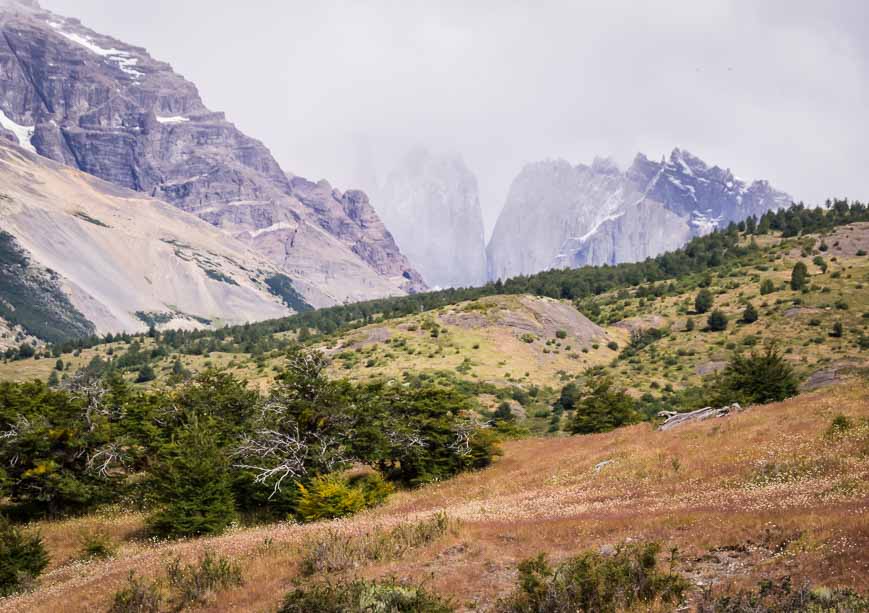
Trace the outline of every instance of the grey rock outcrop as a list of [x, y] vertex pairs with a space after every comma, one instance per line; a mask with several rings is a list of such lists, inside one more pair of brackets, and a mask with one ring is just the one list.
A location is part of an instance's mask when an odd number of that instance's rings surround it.
[[422, 149], [416, 149], [406, 156], [395, 170], [390, 173], [376, 203], [377, 210], [394, 235], [401, 250], [421, 273], [427, 284], [440, 287], [474, 286], [484, 283], [486, 278], [485, 236], [476, 178], [459, 157], [452, 155], [433, 155]]
[[540, 162], [527, 165], [513, 183], [487, 249], [489, 280], [552, 269], [639, 261], [679, 247], [692, 238], [755, 215], [787, 206], [792, 202], [790, 196], [774, 189], [764, 180], [749, 184], [734, 176], [730, 170], [708, 165], [698, 158], [677, 148], [668, 158], [655, 163], [639, 153], [627, 171], [623, 172], [610, 160], [598, 158], [590, 165], [572, 165], [562, 160]]
[[41, 10], [37, 4], [6, 1], [0, 7], [0, 121], [3, 136], [42, 155], [115, 184], [164, 200], [221, 228], [265, 254], [285, 269], [313, 305], [321, 305], [417, 291], [425, 287], [420, 274], [413, 269], [364, 197], [360, 192], [340, 192], [323, 183], [312, 183], [285, 173], [262, 143], [243, 134], [220, 113], [206, 109], [194, 85], [172, 71], [170, 65], [153, 59], [146, 51], [92, 31], [76, 20]]

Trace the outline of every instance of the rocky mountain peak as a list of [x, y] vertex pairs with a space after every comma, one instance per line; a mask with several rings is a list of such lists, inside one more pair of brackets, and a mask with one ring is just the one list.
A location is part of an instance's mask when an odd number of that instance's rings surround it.
[[394, 235], [399, 245], [430, 285], [443, 287], [481, 284], [485, 279], [485, 248], [483, 223], [476, 178], [458, 154], [434, 154], [423, 148], [415, 148], [406, 155], [388, 176], [375, 206]]
[[110, 182], [161, 199], [202, 218], [268, 255], [308, 292], [313, 305], [364, 299], [424, 289], [420, 275], [413, 269], [373, 211], [358, 195], [347, 197], [324, 180], [315, 184], [283, 171], [264, 144], [240, 132], [226, 117], [205, 107], [195, 86], [144, 50], [90, 30], [75, 19], [62, 17], [46, 11], [8, 10], [0, 14], [0, 135], [48, 158], [76, 168]]

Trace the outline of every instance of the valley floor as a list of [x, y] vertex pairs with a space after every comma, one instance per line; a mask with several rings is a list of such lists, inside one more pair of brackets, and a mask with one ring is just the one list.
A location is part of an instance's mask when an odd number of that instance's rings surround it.
[[[708, 585], [754, 587], [762, 579], [792, 576], [793, 582], [864, 589], [869, 582], [869, 382], [854, 379], [783, 402], [751, 408], [742, 413], [658, 433], [648, 422], [599, 435], [519, 440], [505, 443], [504, 455], [489, 469], [393, 496], [384, 506], [342, 521], [304, 525], [286, 524], [234, 529], [222, 537], [180, 542], [152, 542], [138, 538], [142, 516], [119, 512], [39, 525], [53, 560], [33, 593], [0, 601], [0, 611], [42, 611], [63, 612], [108, 610], [113, 593], [124, 585], [131, 571], [146, 578], [159, 575], [171, 557], [193, 558], [208, 549], [241, 563], [245, 585], [216, 594], [201, 611], [274, 611], [295, 580], [300, 580], [300, 555], [313, 540], [339, 534], [351, 542], [376, 529], [446, 513], [452, 527], [444, 536], [393, 561], [361, 563], [346, 576], [380, 577], [389, 576], [418, 583], [450, 597], [460, 610], [486, 610], [515, 586], [517, 562], [543, 552], [555, 561], [582, 551], [630, 541], [658, 540], [669, 561], [697, 587], [693, 599]], [[112, 559], [105, 561], [75, 561], [79, 531], [99, 526], [124, 543]], [[837, 431], [830, 426], [835, 416], [845, 415], [850, 426]]]

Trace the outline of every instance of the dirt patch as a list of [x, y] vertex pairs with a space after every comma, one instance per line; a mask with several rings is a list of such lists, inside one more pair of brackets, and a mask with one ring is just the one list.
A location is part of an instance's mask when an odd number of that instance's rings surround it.
[[796, 317], [802, 315], [821, 313], [822, 309], [806, 307], [793, 307], [788, 309], [784, 312], [784, 316], [789, 318]]
[[570, 341], [589, 342], [608, 336], [605, 331], [575, 309], [572, 305], [551, 299], [523, 296], [517, 300], [525, 308], [521, 311], [513, 310], [502, 312], [499, 316], [498, 324], [523, 332], [531, 333], [547, 338], [555, 337], [557, 332], [564, 331]]
[[727, 361], [709, 361], [697, 365], [695, 369], [696, 374], [701, 375], [705, 375], [723, 370], [727, 365]]
[[[829, 235], [822, 237], [815, 248], [819, 248], [822, 240], [827, 246], [827, 251], [821, 254], [825, 257], [829, 256], [844, 257], [854, 257], [859, 252], [869, 253], [869, 222], [861, 222], [838, 227]], [[800, 257], [801, 249], [795, 249], [790, 252], [790, 257]]]
[[827, 367], [814, 372], [801, 384], [800, 391], [810, 391], [840, 383], [850, 369], [863, 367], [867, 364], [862, 361], [854, 359], [837, 361]]
[[626, 330], [630, 332], [652, 328], [661, 328], [667, 324], [667, 319], [659, 315], [650, 315], [625, 319], [614, 324], [614, 327]]
[[487, 317], [479, 313], [473, 312], [457, 312], [451, 311], [440, 316], [439, 319], [445, 324], [455, 326], [464, 329], [478, 329], [486, 327], [491, 323]]

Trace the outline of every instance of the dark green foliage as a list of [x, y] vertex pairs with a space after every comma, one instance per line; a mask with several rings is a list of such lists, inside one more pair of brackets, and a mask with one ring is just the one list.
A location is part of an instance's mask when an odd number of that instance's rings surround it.
[[265, 282], [272, 294], [280, 297], [286, 306], [299, 313], [309, 311], [313, 309], [298, 292], [293, 285], [290, 278], [282, 274], [276, 274], [266, 279]]
[[575, 412], [570, 427], [572, 434], [587, 434], [610, 431], [618, 427], [636, 422], [638, 418], [633, 401], [624, 391], [615, 389], [613, 381], [607, 376], [596, 373], [589, 373], [585, 386], [579, 398], [575, 404]]
[[737, 354], [733, 356], [717, 381], [718, 393], [717, 404], [722, 405], [734, 402], [749, 403], [765, 403], [783, 400], [796, 394], [798, 390], [798, 381], [793, 369], [774, 345], [770, 344], [761, 352], [752, 351], [748, 356]]
[[706, 289], [701, 289], [696, 296], [694, 304], [695, 312], [699, 314], [707, 313], [714, 303], [714, 299], [710, 291]]
[[759, 316], [757, 311], [755, 307], [750, 303], [748, 303], [745, 308], [742, 315], [742, 322], [748, 324], [753, 323], [757, 321]]
[[92, 531], [84, 531], [79, 536], [79, 540], [81, 548], [81, 557], [84, 559], [103, 559], [111, 557], [115, 552], [115, 546], [111, 538], [105, 531], [98, 530]]
[[299, 587], [287, 595], [278, 613], [369, 613], [373, 612], [394, 613], [449, 613], [454, 610], [448, 602], [422, 588], [398, 583], [393, 580], [384, 582], [370, 582], [360, 579], [348, 582], [326, 583], [317, 583]]
[[568, 560], [554, 569], [543, 555], [522, 562], [519, 566], [519, 585], [511, 596], [497, 603], [496, 610], [500, 613], [559, 613], [566, 612], [611, 613], [628, 610], [642, 610], [660, 602], [673, 608], [683, 601], [685, 592], [690, 588], [690, 583], [679, 574], [661, 571], [656, 564], [660, 546], [653, 543], [622, 546], [610, 557], [590, 551]]
[[611, 341], [607, 343], [607, 347], [611, 350], [614, 351], [618, 351], [619, 347], [618, 343], [615, 341]]
[[760, 286], [760, 295], [766, 295], [775, 292], [775, 285], [771, 279], [764, 279]]
[[722, 331], [726, 329], [728, 324], [728, 318], [721, 310], [715, 309], [709, 316], [707, 320], [708, 329], [711, 331]]
[[144, 383], [152, 381], [156, 379], [156, 375], [152, 367], [148, 364], [144, 364], [139, 370], [136, 379], [136, 383]]
[[107, 228], [111, 228], [111, 226], [83, 212], [76, 212], [74, 215], [80, 219], [87, 222], [100, 227]]
[[689, 317], [686, 321], [685, 330], [688, 332], [693, 331], [695, 328], [695, 323], [693, 319]]
[[239, 285], [237, 281], [231, 277], [215, 269], [207, 268], [199, 264], [206, 274], [206, 276], [213, 280], [231, 285], [237, 286]]
[[801, 290], [806, 287], [809, 275], [808, 274], [808, 270], [806, 266], [803, 262], [797, 262], [794, 266], [791, 274], [790, 285], [791, 289], [795, 291]]
[[70, 301], [60, 286], [58, 275], [47, 272], [36, 272], [31, 266], [28, 256], [10, 233], [0, 231], [0, 317], [14, 324], [21, 325], [28, 333], [52, 343], [60, 343], [69, 339], [89, 337], [95, 333], [95, 328]]
[[844, 334], [844, 328], [842, 322], [835, 322], [831, 331], [830, 336], [834, 338], [841, 338]]
[[221, 533], [235, 518], [235, 508], [228, 470], [228, 464], [223, 451], [219, 446], [212, 421], [192, 415], [185, 427], [181, 428], [174, 440], [163, 449], [160, 460], [152, 474], [152, 484], [158, 509], [149, 519], [149, 525], [157, 534], [172, 537], [195, 536]]
[[20, 529], [13, 525], [4, 517], [0, 516], [0, 596], [7, 596], [29, 585], [44, 569], [48, 563], [48, 558], [41, 538], [38, 534], [26, 535]]
[[99, 385], [78, 385], [73, 392], [52, 389], [42, 382], [21, 383], [0, 383], [0, 430], [7, 433], [0, 441], [0, 465], [4, 466], [8, 485], [4, 491], [10, 500], [31, 516], [52, 515], [84, 511], [98, 503], [110, 500], [118, 494], [118, 484], [123, 475], [122, 454], [112, 461], [112, 456], [106, 454], [110, 440], [113, 416], [106, 412], [111, 397], [103, 394]]

